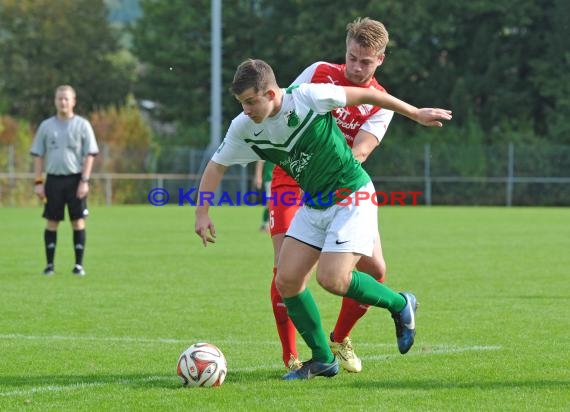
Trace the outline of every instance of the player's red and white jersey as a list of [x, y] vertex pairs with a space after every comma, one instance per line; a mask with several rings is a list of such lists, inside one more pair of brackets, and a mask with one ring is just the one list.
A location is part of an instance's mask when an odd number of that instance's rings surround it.
[[[393, 116], [393, 111], [388, 110], [367, 104], [354, 106], [335, 109], [332, 113], [336, 120], [337, 124], [343, 133], [350, 147], [352, 147], [355, 137], [359, 130], [364, 130], [374, 135], [380, 142], [384, 136], [391, 120]], [[332, 83], [336, 85], [359, 87], [348, 80], [345, 76], [345, 64], [335, 64], [324, 62], [316, 62], [304, 70], [295, 80], [292, 84], [311, 83]], [[372, 78], [368, 86], [369, 87], [385, 92], [385, 89], [379, 84], [375, 78]]]
[[[340, 108], [335, 109], [332, 113], [349, 146], [352, 147], [355, 138], [359, 130], [363, 130], [372, 134], [377, 138], [379, 142], [383, 139], [393, 115], [393, 111], [384, 109], [368, 104], [363, 105]], [[334, 64], [320, 61], [313, 64], [305, 69], [295, 80], [292, 84], [311, 83], [331, 83], [342, 86], [351, 86], [362, 87], [354, 84], [345, 77], [345, 64]], [[273, 187], [284, 186], [295, 186], [296, 182], [292, 179], [280, 168], [276, 167], [273, 174]], [[375, 78], [372, 78], [368, 86], [385, 92], [385, 89], [379, 84]]]

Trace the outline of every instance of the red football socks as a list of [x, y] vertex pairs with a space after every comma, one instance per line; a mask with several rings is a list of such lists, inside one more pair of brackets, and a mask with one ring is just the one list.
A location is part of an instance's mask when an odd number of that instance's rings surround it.
[[277, 290], [275, 283], [275, 279], [277, 268], [273, 267], [273, 273], [274, 273], [271, 285], [270, 293], [273, 311], [276, 323], [278, 334], [281, 341], [283, 361], [287, 368], [291, 355], [298, 359], [298, 354], [296, 344], [296, 329], [293, 323], [287, 313], [287, 308]]

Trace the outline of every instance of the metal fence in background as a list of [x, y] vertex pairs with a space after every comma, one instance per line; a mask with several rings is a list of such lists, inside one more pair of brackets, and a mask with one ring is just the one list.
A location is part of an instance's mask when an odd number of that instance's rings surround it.
[[[546, 206], [570, 206], [570, 146], [537, 145], [529, 146], [518, 144], [484, 146], [478, 145], [428, 144], [404, 145], [384, 144], [373, 153], [365, 165], [375, 184], [377, 190], [386, 194], [415, 192], [417, 204], [438, 205]], [[189, 147], [164, 148], [159, 155], [129, 151], [122, 153], [120, 159], [113, 159], [113, 152], [103, 147], [92, 176], [90, 203], [106, 205], [149, 203], [149, 192], [160, 187], [170, 194], [172, 203], [179, 204], [179, 195], [197, 189], [201, 172], [209, 157], [203, 150]], [[24, 157], [12, 146], [0, 146], [0, 206], [25, 206], [38, 205], [33, 193], [32, 159], [26, 152]], [[228, 169], [220, 189], [232, 195], [234, 200], [253, 189], [253, 164], [247, 167], [233, 166]], [[132, 171], [140, 167], [141, 172]]]
[[[504, 145], [483, 146], [477, 145], [464, 145], [424, 144], [421, 151], [417, 147], [407, 150], [401, 147], [388, 154], [391, 150], [375, 152], [365, 164], [377, 188], [384, 188], [384, 191], [398, 191], [404, 190], [421, 192], [420, 203], [427, 205], [457, 205], [534, 206], [570, 206], [570, 146], [552, 146], [544, 145], [533, 147], [511, 144]], [[392, 175], [381, 173], [387, 168], [386, 164], [392, 165]], [[399, 162], [404, 164], [398, 167]]]

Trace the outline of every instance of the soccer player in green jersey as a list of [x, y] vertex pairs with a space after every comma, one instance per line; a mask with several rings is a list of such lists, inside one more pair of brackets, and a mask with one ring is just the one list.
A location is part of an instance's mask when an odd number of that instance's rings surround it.
[[[385, 90], [375, 77], [375, 72], [384, 63], [386, 47], [389, 41], [389, 33], [381, 22], [366, 17], [356, 19], [347, 25], [345, 63], [339, 64], [321, 61], [311, 64], [291, 84], [312, 83], [331, 83], [341, 86], [353, 86]], [[274, 265], [270, 293], [272, 308], [281, 345], [282, 358], [286, 368], [293, 370], [302, 366], [298, 358], [296, 339], [297, 332], [278, 291], [275, 282], [279, 252], [287, 231], [301, 202], [277, 203], [269, 202], [271, 221], [270, 230], [274, 251]], [[336, 109], [331, 112], [353, 153], [356, 159], [363, 163], [384, 138], [394, 113], [379, 106], [361, 105]], [[355, 352], [350, 333], [361, 317], [366, 313], [370, 307], [347, 297], [343, 297], [340, 310], [334, 327], [330, 334], [329, 346], [339, 361], [342, 368], [350, 372], [361, 372], [362, 362]], [[382, 283], [386, 280], [386, 263], [382, 252], [380, 232], [378, 232], [372, 256], [362, 256], [357, 265], [357, 270], [369, 274]], [[282, 168], [276, 167], [273, 172], [271, 191], [275, 197], [284, 193], [296, 193], [301, 197], [299, 186]]]
[[[353, 269], [361, 256], [371, 256], [377, 232], [377, 207], [375, 190], [370, 178], [353, 155], [330, 112], [335, 108], [365, 104], [379, 106], [401, 114], [425, 126], [442, 126], [441, 120], [451, 120], [450, 110], [431, 108], [419, 109], [384, 92], [366, 88], [337, 86], [332, 84], [303, 84], [285, 89], [278, 87], [272, 68], [265, 61], [249, 59], [239, 65], [233, 79], [231, 90], [244, 111], [233, 120], [222, 143], [206, 167], [200, 183], [199, 194], [215, 192], [228, 166], [235, 164], [245, 164], [262, 159], [276, 163], [298, 182], [307, 201], [295, 216], [281, 248], [275, 283], [294, 324], [311, 351], [313, 357], [300, 368], [283, 375], [285, 380], [308, 379], [318, 376], [332, 377], [338, 373], [339, 365], [329, 346], [317, 306], [306, 285], [315, 265], [317, 282], [329, 292], [339, 296], [347, 296], [365, 304], [388, 309], [394, 318], [399, 352], [406, 353], [414, 343], [416, 299], [412, 293], [397, 293], [368, 275]], [[208, 214], [210, 203], [200, 201], [196, 209], [195, 231], [205, 245], [215, 242], [216, 229]]]

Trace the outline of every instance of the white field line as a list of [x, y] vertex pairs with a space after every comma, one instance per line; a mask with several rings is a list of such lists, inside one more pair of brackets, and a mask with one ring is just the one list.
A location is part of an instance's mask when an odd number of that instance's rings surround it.
[[[103, 337], [79, 335], [74, 336], [56, 335], [35, 335], [13, 334], [0, 334], [0, 340], [28, 340], [51, 341], [55, 340], [66, 341], [88, 341], [115, 342], [128, 344], [133, 343], [181, 344], [188, 344], [193, 342], [208, 341], [200, 338], [190, 338], [184, 339], [162, 338], [126, 337]], [[479, 345], [464, 347], [459, 347], [451, 345], [439, 344], [420, 347], [421, 354], [440, 353], [449, 353], [479, 350], [497, 350], [502, 348], [500, 346], [492, 345]], [[253, 341], [229, 338], [230, 339], [217, 339], [216, 344], [226, 344], [246, 346], [254, 345], [277, 345], [277, 340], [269, 341], [261, 341], [257, 340]], [[396, 343], [366, 342], [360, 341], [357, 346], [374, 348], [383, 347], [393, 347]]]
[[8, 392], [0, 392], [0, 397], [21, 396], [27, 396], [39, 393], [52, 392], [58, 392], [69, 391], [99, 387], [110, 385], [127, 385], [138, 384], [147, 382], [162, 381], [170, 381], [178, 378], [174, 377], [156, 376], [151, 376], [146, 378], [134, 379], [117, 379], [116, 381], [94, 382], [84, 382], [72, 383], [68, 385], [48, 385], [36, 387], [24, 390], [16, 390]]
[[35, 335], [13, 334], [0, 334], [0, 340], [57, 340], [80, 341], [91, 341], [112, 342], [135, 343], [171, 343], [175, 344], [182, 343], [187, 343], [190, 341], [195, 341], [197, 340], [187, 339], [153, 338], [123, 337], [108, 337], [86, 336], [76, 335], [78, 336], [48, 335]]
[[[67, 385], [49, 385], [34, 387], [29, 389], [0, 392], [0, 397], [29, 396], [35, 394], [49, 392], [61, 392], [113, 385], [130, 385], [158, 381], [173, 382], [179, 379], [175, 376], [150, 376], [145, 378], [135, 379], [118, 379], [113, 381], [91, 382], [80, 382]], [[159, 339], [124, 337], [65, 336], [56, 335], [50, 336], [42, 336], [11, 334], [0, 335], [0, 339], [9, 340], [43, 340], [98, 341], [134, 343], [186, 343], [190, 340], [170, 339]], [[478, 345], [461, 347], [452, 345], [440, 344], [429, 346], [423, 346], [405, 356], [424, 356], [457, 353], [473, 351], [487, 351], [502, 350], [501, 346], [495, 345]], [[237, 368], [232, 368], [230, 373], [244, 373], [262, 370], [280, 370], [283, 365], [275, 363], [263, 365]], [[378, 354], [371, 356], [363, 356], [362, 360], [384, 360], [391, 357], [400, 357], [393, 352], [383, 354]], [[218, 341], [235, 345], [268, 344], [259, 341], [251, 342], [234, 340]], [[373, 347], [391, 347], [395, 344], [380, 343], [376, 344], [364, 342], [362, 346]], [[276, 342], [268, 342], [273, 345]]]
[[[193, 342], [205, 342], [209, 341], [201, 338], [190, 337], [185, 339], [161, 338], [127, 337], [102, 337], [82, 335], [71, 336], [59, 335], [35, 335], [13, 334], [0, 334], [0, 340], [28, 340], [32, 341], [36, 340], [41, 341], [85, 341], [112, 342], [128, 344], [133, 343], [166, 344], [189, 344]], [[253, 340], [250, 341], [237, 338], [227, 338], [225, 339], [216, 339], [216, 344], [222, 345], [226, 344], [246, 346], [257, 345], [278, 345], [278, 340], [267, 341]], [[358, 346], [377, 347], [391, 347], [395, 345], [394, 343], [373, 343], [361, 342]]]
[[[0, 340], [27, 340], [81, 341], [115, 342], [128, 344], [132, 343], [171, 344], [189, 344], [193, 342], [208, 342], [201, 338], [195, 338], [191, 337], [184, 339], [162, 338], [126, 337], [103, 337], [79, 335], [75, 336], [53, 335], [35, 335], [13, 334], [0, 334]], [[216, 344], [251, 345], [266, 345], [277, 344], [277, 340], [273, 341], [262, 341], [254, 340], [250, 341], [239, 339], [231, 339], [216, 339]]]

